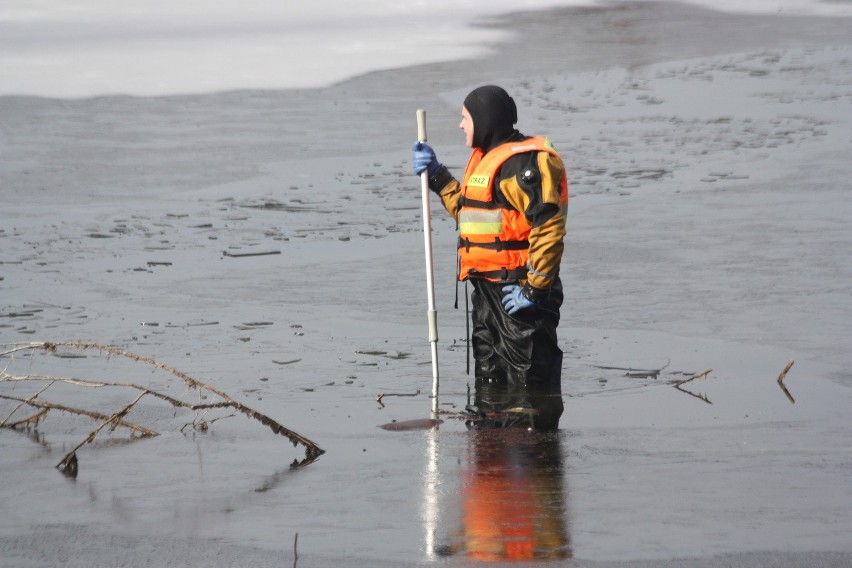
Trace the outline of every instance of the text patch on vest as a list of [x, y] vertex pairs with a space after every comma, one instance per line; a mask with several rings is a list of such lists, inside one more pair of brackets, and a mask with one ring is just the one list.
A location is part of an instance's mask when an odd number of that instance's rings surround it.
[[468, 180], [467, 183], [468, 186], [476, 187], [485, 188], [489, 187], [490, 179], [490, 175], [471, 175]]

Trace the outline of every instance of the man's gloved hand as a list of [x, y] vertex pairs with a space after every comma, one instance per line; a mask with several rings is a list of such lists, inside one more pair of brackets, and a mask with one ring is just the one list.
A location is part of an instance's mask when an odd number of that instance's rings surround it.
[[524, 295], [522, 287], [518, 285], [507, 285], [502, 288], [504, 296], [501, 301], [504, 308], [509, 315], [513, 315], [520, 311], [535, 305], [535, 302]]
[[425, 169], [431, 177], [443, 166], [437, 160], [434, 150], [429, 145], [424, 142], [415, 142], [413, 148], [413, 170], [416, 175], [420, 175]]

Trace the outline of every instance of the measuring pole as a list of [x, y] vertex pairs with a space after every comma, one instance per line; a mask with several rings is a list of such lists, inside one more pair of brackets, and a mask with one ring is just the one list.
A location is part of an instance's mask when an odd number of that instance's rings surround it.
[[[428, 171], [424, 170], [420, 175], [421, 184], [422, 209], [427, 285], [427, 299], [428, 305], [427, 316], [429, 328], [429, 341], [431, 346], [432, 368], [432, 412], [437, 414], [439, 387], [439, 378], [437, 344], [438, 339], [437, 326], [437, 313], [435, 307], [434, 278], [432, 255], [430, 196], [428, 180]], [[419, 108], [416, 112], [418, 132], [418, 142], [427, 142], [426, 127], [426, 115], [425, 110]]]

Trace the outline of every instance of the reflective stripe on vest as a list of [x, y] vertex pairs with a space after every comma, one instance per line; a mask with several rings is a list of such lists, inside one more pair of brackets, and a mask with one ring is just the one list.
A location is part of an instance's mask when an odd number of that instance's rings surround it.
[[502, 231], [502, 210], [498, 209], [493, 210], [489, 210], [462, 208], [459, 214], [459, 230], [461, 234], [466, 235], [500, 234]]

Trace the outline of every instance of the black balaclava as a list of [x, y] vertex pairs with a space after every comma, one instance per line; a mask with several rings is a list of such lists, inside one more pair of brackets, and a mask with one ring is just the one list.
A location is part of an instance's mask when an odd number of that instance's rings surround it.
[[481, 149], [486, 152], [500, 144], [520, 136], [513, 126], [517, 121], [517, 107], [511, 96], [501, 87], [490, 85], [475, 88], [465, 99], [463, 104], [471, 116], [474, 128], [473, 139], [473, 147]]

